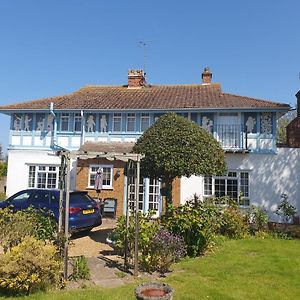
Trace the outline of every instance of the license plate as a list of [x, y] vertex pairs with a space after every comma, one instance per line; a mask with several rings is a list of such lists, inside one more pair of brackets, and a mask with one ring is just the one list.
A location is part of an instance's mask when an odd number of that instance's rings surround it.
[[90, 214], [94, 213], [94, 209], [86, 209], [88, 210], [83, 210], [82, 213], [85, 214]]

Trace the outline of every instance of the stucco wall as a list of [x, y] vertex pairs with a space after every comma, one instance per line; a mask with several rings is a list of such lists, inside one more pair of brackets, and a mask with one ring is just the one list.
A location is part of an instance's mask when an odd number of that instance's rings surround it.
[[[228, 169], [239, 169], [248, 170], [250, 175], [250, 200], [251, 204], [257, 205], [267, 210], [271, 220], [280, 221], [274, 212], [281, 199], [280, 194], [286, 193], [290, 202], [297, 207], [298, 215], [300, 212], [300, 149], [292, 148], [278, 148], [278, 154], [226, 154], [226, 160]], [[181, 203], [183, 203], [195, 193], [202, 196], [203, 178], [192, 176], [191, 178], [182, 178], [181, 185]]]
[[[55, 152], [49, 151], [39, 151], [17, 150], [8, 150], [8, 160], [7, 183], [7, 189], [6, 193], [7, 197], [8, 197], [21, 190], [28, 188], [28, 176], [29, 164], [52, 165], [60, 165], [60, 158], [55, 155]], [[70, 189], [73, 190], [75, 189], [76, 167], [76, 161], [71, 159], [71, 168]]]

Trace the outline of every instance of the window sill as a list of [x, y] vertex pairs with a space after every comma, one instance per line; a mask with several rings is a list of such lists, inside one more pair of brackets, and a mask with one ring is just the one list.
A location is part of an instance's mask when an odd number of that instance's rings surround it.
[[[111, 190], [111, 191], [115, 189], [112, 187], [103, 187], [101, 191], [105, 190], [109, 190], [107, 191]], [[95, 190], [95, 191], [97, 190], [93, 187], [86, 187], [87, 190]]]

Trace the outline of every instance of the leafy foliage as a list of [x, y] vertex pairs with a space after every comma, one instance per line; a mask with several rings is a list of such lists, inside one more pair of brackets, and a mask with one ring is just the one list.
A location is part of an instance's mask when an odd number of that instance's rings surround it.
[[294, 215], [295, 215], [296, 211], [296, 207], [295, 207], [289, 203], [288, 198], [289, 197], [285, 194], [282, 194], [281, 196], [282, 200], [278, 206], [276, 212], [276, 214], [283, 217], [285, 223], [287, 224]]
[[57, 253], [57, 249], [54, 245], [46, 244], [42, 241], [39, 241], [32, 237], [25, 237], [22, 242], [15, 246], [9, 251], [4, 254], [0, 255], [0, 290], [3, 292], [15, 294], [27, 294], [41, 290], [45, 290], [51, 287], [59, 287], [63, 284], [62, 277], [62, 263]]
[[165, 183], [170, 195], [172, 181], [177, 177], [205, 174], [206, 175], [220, 175], [224, 173], [226, 168], [224, 152], [219, 144], [213, 137], [213, 136], [196, 124], [174, 113], [169, 113], [159, 118], [157, 122], [148, 129], [138, 140], [133, 148], [133, 152], [140, 153], [145, 155], [141, 162], [141, 171], [143, 176], [147, 177], [160, 179]]
[[76, 257], [73, 261], [73, 271], [71, 277], [72, 280], [85, 279], [90, 279], [90, 270], [88, 266], [86, 257], [82, 256], [78, 256], [80, 257]]
[[5, 162], [0, 161], [0, 177], [6, 176], [7, 172], [7, 163]]
[[256, 206], [252, 205], [249, 212], [248, 213], [247, 217], [250, 224], [254, 226], [254, 229], [260, 231], [265, 229], [268, 221], [268, 216], [266, 210]]
[[17, 245], [27, 236], [31, 236], [41, 240], [52, 240], [56, 239], [56, 233], [57, 227], [56, 223], [54, 219], [51, 215], [46, 215], [43, 211], [35, 210], [32, 208], [28, 208], [27, 210], [14, 212], [11, 208], [0, 209], [0, 243], [6, 252], [12, 247]]

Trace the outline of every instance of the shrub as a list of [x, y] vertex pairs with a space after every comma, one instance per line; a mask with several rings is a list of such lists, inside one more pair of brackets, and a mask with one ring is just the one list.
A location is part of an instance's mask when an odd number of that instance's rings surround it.
[[247, 234], [247, 229], [245, 217], [242, 214], [240, 210], [236, 207], [232, 206], [227, 206], [229, 207], [225, 207], [221, 215], [221, 220], [220, 233], [231, 238], [241, 238]]
[[170, 206], [167, 215], [162, 218], [162, 221], [166, 228], [173, 233], [182, 237], [187, 247], [187, 254], [192, 257], [194, 257], [204, 253], [207, 249], [213, 245], [215, 235], [219, 227], [220, 207], [215, 204], [213, 200], [209, 199], [201, 201], [196, 197], [191, 201], [189, 201], [184, 205], [174, 208]]
[[250, 227], [252, 224], [256, 230], [260, 231], [265, 229], [268, 221], [268, 216], [266, 210], [256, 206], [252, 205], [248, 214], [248, 217], [247, 215], [250, 225], [249, 223]]
[[16, 245], [22, 241], [26, 236], [32, 236], [38, 239], [43, 240], [54, 240], [56, 237], [56, 229], [57, 231], [56, 223], [54, 219], [51, 215], [46, 215], [45, 212], [39, 210], [35, 210], [32, 208], [22, 211], [13, 212], [11, 208], [7, 208], [3, 209], [0, 209], [0, 243], [3, 247], [5, 251]]
[[288, 196], [286, 194], [282, 194], [281, 196], [282, 200], [278, 206], [276, 212], [276, 214], [282, 217], [283, 217], [285, 225], [286, 225], [295, 214], [296, 212], [296, 208], [292, 205], [290, 204], [288, 200]]
[[76, 257], [73, 261], [73, 271], [71, 276], [69, 277], [73, 280], [84, 279], [90, 279], [90, 270], [88, 266], [86, 257], [82, 256], [78, 256], [80, 257]]
[[[119, 250], [121, 254], [125, 254], [126, 246], [127, 248], [128, 259], [133, 258], [134, 254], [135, 228], [135, 220], [134, 216], [129, 216], [129, 223], [128, 232], [126, 229], [126, 216], [122, 216], [118, 219], [117, 226], [113, 231], [110, 237], [115, 243], [115, 247]], [[151, 250], [151, 242], [153, 238], [159, 227], [159, 220], [151, 219], [151, 214], [146, 215], [139, 212], [139, 238], [138, 242], [139, 244], [140, 258], [142, 265], [144, 260], [145, 262]], [[126, 234], [127, 238], [128, 244], [126, 245]]]
[[181, 258], [185, 256], [186, 252], [185, 246], [183, 238], [177, 235], [172, 234], [172, 233], [165, 229], [161, 228], [155, 235], [152, 240], [151, 263], [147, 267], [160, 272], [164, 273], [168, 271], [172, 263], [179, 261]]
[[51, 244], [46, 244], [42, 241], [39, 241], [32, 237], [25, 237], [23, 241], [4, 254], [0, 255], [0, 291], [13, 294], [27, 294], [41, 290], [43, 291], [48, 289], [51, 287], [62, 287], [62, 264], [57, 252], [56, 247]]

